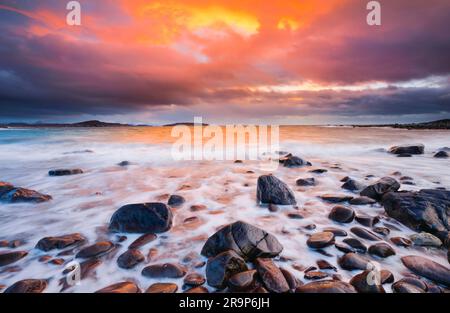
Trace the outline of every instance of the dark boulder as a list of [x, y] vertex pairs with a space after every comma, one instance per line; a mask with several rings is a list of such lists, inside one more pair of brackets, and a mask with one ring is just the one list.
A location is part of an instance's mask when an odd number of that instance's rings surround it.
[[241, 221], [236, 222], [225, 226], [218, 231], [207, 240], [201, 251], [202, 255], [209, 257], [215, 256], [223, 251], [232, 250], [247, 260], [252, 260], [258, 257], [274, 257], [280, 254], [283, 248], [282, 246], [274, 236], [257, 227]]
[[80, 169], [57, 169], [55, 170], [50, 170], [48, 174], [50, 175], [48, 176], [64, 176], [81, 174], [84, 172]]
[[364, 189], [366, 186], [352, 179], [348, 179], [341, 187], [343, 189], [351, 191], [358, 191]]
[[272, 259], [262, 258], [257, 258], [255, 261], [255, 265], [261, 279], [265, 286], [270, 292], [279, 293], [284, 293], [289, 291], [290, 287], [285, 277], [282, 272], [275, 264]]
[[216, 288], [221, 289], [225, 288], [228, 282], [229, 278], [238, 273], [243, 272], [248, 270], [247, 266], [244, 260], [236, 253], [232, 250], [228, 250], [230, 251], [225, 251], [209, 259], [208, 260], [206, 268], [206, 276], [208, 284], [209, 285]]
[[424, 145], [422, 144], [417, 144], [413, 145], [406, 145], [394, 146], [389, 149], [389, 153], [396, 154], [423, 154], [424, 152]]
[[144, 255], [138, 250], [136, 249], [129, 249], [118, 257], [117, 262], [119, 267], [125, 269], [129, 269], [133, 268], [138, 264], [144, 261], [145, 259]]
[[321, 281], [317, 281], [313, 282], [297, 287], [296, 292], [299, 293], [356, 293], [355, 288], [351, 285], [347, 283], [341, 281], [333, 280], [325, 280]]
[[42, 293], [46, 288], [48, 284], [46, 280], [38, 279], [26, 279], [17, 282], [12, 285], [5, 290], [4, 293]]
[[82, 249], [77, 253], [76, 257], [79, 258], [86, 258], [84, 259], [90, 258], [99, 257], [109, 253], [110, 252], [115, 249], [115, 245], [112, 242], [108, 241], [102, 241], [86, 247]]
[[173, 218], [171, 210], [165, 203], [143, 203], [141, 204], [131, 204], [123, 206], [114, 213], [111, 219], [109, 227], [110, 231], [134, 233], [159, 233], [168, 231], [172, 225], [172, 218]]
[[449, 222], [450, 218], [450, 191], [426, 189], [416, 192], [390, 192], [385, 195], [382, 202], [384, 206], [386, 213], [390, 216], [396, 219], [408, 227], [418, 232], [423, 231], [430, 233], [436, 236], [449, 246], [450, 232], [450, 226]]
[[116, 283], [112, 285], [108, 286], [97, 291], [94, 293], [140, 293], [140, 289], [139, 288], [135, 283], [131, 282], [119, 282], [121, 283]]
[[419, 256], [406, 256], [401, 258], [402, 263], [410, 270], [416, 274], [423, 277], [427, 278], [437, 283], [450, 287], [450, 269], [444, 266], [426, 258]]
[[266, 204], [270, 203], [280, 205], [295, 205], [296, 203], [295, 195], [292, 191], [286, 184], [276, 177], [272, 175], [263, 175], [258, 178], [257, 185], [257, 199], [258, 203]]
[[340, 205], [337, 205], [333, 207], [328, 216], [331, 220], [341, 223], [348, 223], [352, 222], [355, 216], [355, 212], [351, 208]]
[[362, 196], [366, 196], [375, 200], [379, 201], [382, 199], [383, 195], [389, 192], [393, 192], [397, 191], [400, 187], [400, 185], [394, 178], [388, 177], [383, 177], [374, 184], [367, 187], [361, 191], [360, 195]]
[[179, 207], [185, 203], [185, 198], [179, 195], [171, 195], [168, 200], [168, 205], [172, 207]]
[[142, 270], [142, 275], [146, 277], [153, 278], [180, 278], [186, 275], [186, 269], [182, 266], [178, 264], [170, 263], [166, 263], [162, 264], [156, 264], [150, 265], [146, 267]]
[[311, 166], [311, 163], [291, 154], [287, 154], [287, 155], [282, 157], [279, 159], [279, 163], [283, 165], [285, 167], [292, 168], [296, 167]]
[[0, 252], [0, 267], [3, 266], [5, 266], [16, 262], [28, 255], [28, 252], [24, 251], [17, 251], [11, 252], [7, 251], [5, 252]]
[[449, 156], [449, 154], [445, 151], [441, 151], [437, 152], [435, 155], [434, 153], [434, 158], [448, 158]]
[[43, 238], [37, 243], [36, 248], [45, 251], [49, 251], [55, 249], [64, 249], [71, 246], [77, 246], [82, 244], [86, 241], [85, 237], [78, 233], [72, 233], [74, 234], [61, 235], [63, 236], [45, 237]]

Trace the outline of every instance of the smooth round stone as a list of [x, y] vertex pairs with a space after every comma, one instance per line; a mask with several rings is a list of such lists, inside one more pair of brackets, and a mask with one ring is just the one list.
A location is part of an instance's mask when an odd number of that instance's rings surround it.
[[178, 264], [169, 263], [165, 263], [163, 264], [156, 264], [145, 267], [142, 271], [142, 275], [147, 277], [154, 278], [180, 278], [186, 275], [186, 269], [182, 266]]
[[317, 249], [323, 248], [328, 246], [332, 244], [334, 240], [334, 234], [330, 232], [320, 232], [312, 234], [309, 238], [308, 237], [307, 244], [310, 248]]
[[336, 222], [343, 223], [348, 223], [352, 222], [355, 216], [355, 212], [350, 208], [340, 205], [336, 205], [338, 206], [334, 206], [330, 212], [328, 217], [332, 220]]
[[4, 293], [41, 293], [44, 291], [48, 284], [46, 280], [36, 279], [26, 279], [17, 282], [12, 285], [5, 290]]
[[109, 241], [101, 241], [103, 242], [98, 242], [90, 246], [84, 248], [79, 251], [76, 256], [78, 258], [87, 258], [98, 257], [108, 253], [112, 251], [115, 247], [113, 243]]
[[376, 217], [365, 215], [357, 215], [355, 218], [355, 220], [363, 226], [372, 227], [379, 222], [379, 218], [375, 216]]
[[319, 269], [323, 270], [325, 269], [337, 271], [336, 267], [329, 263], [328, 261], [324, 260], [319, 260], [315, 263], [317, 263]]
[[291, 212], [292, 213], [288, 213], [287, 216], [288, 218], [293, 219], [302, 219], [305, 217], [299, 213]]
[[329, 276], [327, 273], [319, 271], [307, 271], [309, 272], [305, 273], [304, 278], [310, 280], [317, 280], [325, 278]]
[[377, 282], [374, 273], [371, 273], [371, 271], [367, 270], [361, 273], [356, 275], [351, 279], [349, 283], [360, 293], [385, 293], [385, 291], [381, 284], [381, 280]]
[[144, 255], [138, 250], [136, 249], [130, 249], [121, 255], [120, 255], [117, 261], [119, 267], [125, 269], [129, 269], [133, 268], [138, 264], [144, 261], [145, 259]]
[[172, 283], [156, 283], [149, 286], [145, 293], [176, 293], [177, 289], [178, 291], [178, 287], [176, 284]]
[[137, 249], [157, 239], [157, 235], [153, 233], [148, 233], [143, 235], [142, 235], [130, 244], [128, 248], [131, 249]]
[[55, 249], [64, 249], [70, 246], [74, 246], [82, 244], [86, 241], [85, 237], [78, 233], [72, 233], [74, 234], [69, 234], [61, 236], [47, 237], [43, 238], [37, 243], [36, 248], [45, 251], [49, 251]]
[[345, 253], [356, 252], [356, 250], [354, 248], [347, 244], [343, 242], [335, 242], [335, 247], [340, 251]]
[[360, 227], [354, 227], [349, 230], [352, 232], [352, 233], [361, 238], [366, 239], [372, 241], [381, 241], [382, 239], [380, 237], [368, 230]]
[[408, 247], [412, 245], [412, 241], [406, 238], [400, 237], [391, 237], [390, 239], [392, 243], [393, 243], [397, 246], [406, 247]]
[[206, 281], [205, 277], [202, 275], [198, 273], [191, 273], [187, 275], [186, 275], [184, 279], [184, 284], [191, 286], [198, 286], [203, 285]]
[[16, 251], [12, 252], [6, 251], [8, 252], [0, 252], [0, 267], [8, 265], [16, 262], [28, 255], [28, 252], [26, 251]]
[[437, 237], [429, 233], [423, 232], [420, 233], [411, 235], [410, 238], [414, 245], [420, 246], [439, 247], [442, 245], [442, 241]]
[[190, 211], [194, 212], [203, 211], [208, 209], [206, 205], [198, 204], [197, 205], [193, 205], [190, 207]]
[[367, 247], [359, 240], [355, 238], [347, 238], [342, 241], [347, 244], [356, 250], [356, 251], [360, 253], [364, 253], [367, 251]]
[[328, 172], [328, 170], [324, 169], [315, 169], [308, 171], [308, 172], [316, 174], [322, 174]]
[[399, 281], [407, 283], [411, 285], [413, 285], [425, 291], [427, 290], [427, 284], [418, 278], [414, 277], [405, 277], [400, 280]]
[[338, 263], [343, 269], [350, 270], [366, 270], [368, 265], [370, 261], [364, 257], [358, 254], [354, 253], [347, 253], [340, 258], [338, 259]]
[[176, 208], [182, 206], [185, 202], [186, 201], [185, 198], [179, 195], [171, 195], [168, 200], [168, 205]]
[[348, 235], [346, 231], [342, 229], [332, 227], [328, 227], [322, 230], [325, 232], [329, 232], [333, 233], [335, 237], [346, 237]]
[[117, 283], [96, 291], [96, 293], [139, 293], [141, 292], [139, 288], [135, 283], [129, 282], [119, 282], [121, 283]]
[[368, 250], [369, 254], [379, 256], [377, 257], [385, 258], [396, 254], [393, 248], [389, 245], [385, 243], [378, 243], [371, 246], [370, 246]]
[[438, 263], [421, 256], [406, 256], [401, 258], [402, 263], [410, 270], [416, 274], [423, 277], [427, 278], [437, 283], [445, 286], [450, 287], [450, 269]]
[[449, 154], [445, 151], [439, 151], [432, 157], [437, 158], [449, 158]]
[[232, 275], [228, 281], [228, 285], [231, 290], [240, 291], [242, 291], [247, 290], [255, 286], [256, 281], [257, 271], [255, 270], [250, 270], [242, 272]]

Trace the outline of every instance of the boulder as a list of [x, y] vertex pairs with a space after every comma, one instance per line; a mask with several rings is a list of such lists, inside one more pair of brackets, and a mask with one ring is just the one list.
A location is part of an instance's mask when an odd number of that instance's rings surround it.
[[26, 202], [30, 202], [39, 203], [48, 201], [53, 198], [49, 195], [43, 194], [36, 191], [24, 188], [16, 187], [8, 183], [4, 182], [0, 182], [0, 201], [11, 203]]
[[285, 167], [291, 168], [298, 167], [307, 166], [311, 166], [311, 163], [291, 154], [287, 154], [287, 155], [282, 157], [279, 159], [279, 163], [283, 165]]
[[382, 199], [383, 195], [389, 192], [394, 192], [400, 189], [400, 185], [394, 178], [388, 177], [383, 177], [374, 184], [369, 186], [362, 190], [360, 194], [361, 196], [365, 196], [373, 199], [379, 201]]
[[64, 249], [71, 246], [77, 246], [82, 244], [86, 241], [85, 237], [78, 233], [72, 233], [74, 234], [61, 235], [63, 236], [45, 237], [40, 239], [36, 246], [36, 248], [44, 251], [48, 251], [56, 249]]
[[285, 277], [282, 272], [275, 264], [272, 259], [262, 258], [257, 258], [255, 261], [255, 265], [261, 279], [265, 286], [270, 292], [279, 293], [284, 293], [289, 291], [290, 287]]
[[4, 293], [42, 293], [45, 289], [49, 283], [45, 280], [39, 279], [26, 279], [17, 282], [12, 285], [5, 290]]
[[51, 170], [48, 172], [49, 176], [64, 176], [81, 174], [84, 172], [80, 169], [57, 169], [55, 170]]
[[250, 270], [246, 271], [235, 274], [229, 278], [228, 283], [228, 287], [233, 291], [240, 291], [238, 292], [250, 290], [256, 287], [257, 279], [257, 275], [258, 275], [256, 270]]
[[416, 144], [412, 145], [404, 145], [394, 146], [389, 149], [389, 153], [396, 154], [409, 154], [413, 155], [422, 154], [424, 153], [424, 145], [422, 144]]
[[280, 254], [283, 249], [282, 245], [279, 242], [274, 236], [259, 228], [241, 221], [236, 222], [225, 226], [218, 231], [207, 240], [201, 251], [202, 255], [209, 257], [215, 256], [220, 253], [228, 250], [232, 250], [242, 257], [247, 260], [252, 260], [258, 257], [274, 257]]
[[156, 264], [150, 265], [146, 267], [142, 270], [142, 275], [146, 277], [153, 278], [180, 278], [186, 275], [186, 269], [182, 266], [178, 264], [170, 263], [166, 263], [162, 264]]
[[422, 231], [430, 233], [436, 236], [449, 246], [450, 232], [450, 191], [444, 190], [425, 189], [417, 192], [390, 192], [385, 195], [382, 200], [386, 213], [410, 228], [418, 232]]
[[25, 257], [29, 253], [26, 251], [16, 251], [10, 252], [12, 251], [7, 251], [5, 252], [0, 252], [0, 267], [8, 265], [16, 262]]
[[341, 223], [348, 223], [352, 222], [355, 216], [355, 212], [351, 208], [340, 205], [337, 205], [333, 207], [328, 216], [331, 220]]
[[228, 283], [229, 278], [238, 273], [243, 272], [248, 270], [247, 266], [243, 258], [240, 257], [237, 253], [232, 250], [228, 250], [220, 253], [217, 255], [208, 259], [206, 270], [206, 276], [208, 284], [209, 285], [216, 288], [221, 289], [225, 288]]
[[99, 290], [94, 293], [140, 293], [140, 289], [139, 288], [135, 283], [131, 282], [121, 282], [106, 287]]
[[427, 278], [435, 282], [443, 285], [450, 288], [450, 269], [440, 264], [426, 258], [419, 256], [406, 256], [401, 258], [402, 263], [410, 270], [416, 274], [423, 277]]
[[171, 209], [165, 203], [143, 203], [139, 204], [131, 204], [123, 206], [116, 211], [113, 215], [110, 222], [109, 229], [116, 232], [141, 233], [159, 233], [168, 231], [172, 225], [172, 218], [173, 218]]
[[351, 285], [347, 283], [341, 281], [333, 280], [324, 280], [322, 281], [317, 281], [313, 282], [297, 287], [296, 293], [356, 293], [355, 288]]
[[125, 269], [129, 269], [133, 268], [138, 264], [144, 261], [145, 259], [144, 255], [138, 250], [136, 249], [129, 249], [118, 257], [117, 262], [119, 267]]
[[257, 185], [257, 199], [258, 203], [267, 204], [271, 203], [279, 205], [295, 205], [296, 203], [295, 195], [292, 191], [286, 184], [276, 177], [272, 175], [263, 175], [258, 178]]

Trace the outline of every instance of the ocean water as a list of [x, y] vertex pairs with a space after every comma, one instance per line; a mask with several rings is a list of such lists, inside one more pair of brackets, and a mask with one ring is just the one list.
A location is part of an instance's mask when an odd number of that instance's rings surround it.
[[[8, 286], [19, 280], [33, 278], [51, 280], [45, 292], [61, 292], [64, 266], [38, 262], [39, 257], [46, 255], [56, 256], [59, 251], [44, 252], [33, 248], [40, 238], [78, 232], [87, 237], [90, 244], [103, 240], [116, 241], [117, 235], [108, 233], [107, 226], [112, 215], [121, 205], [144, 202], [166, 201], [167, 195], [178, 194], [186, 198], [186, 203], [180, 208], [174, 210], [174, 225], [169, 232], [158, 235], [158, 239], [140, 248], [145, 256], [152, 249], [152, 257], [130, 270], [120, 269], [115, 260], [139, 234], [125, 234], [128, 238], [113, 256], [103, 258], [100, 266], [90, 276], [63, 292], [92, 292], [114, 283], [129, 280], [136, 282], [143, 291], [154, 282], [175, 282], [182, 291], [182, 279], [150, 279], [141, 275], [142, 269], [149, 264], [182, 261], [185, 256], [199, 254], [204, 243], [220, 226], [238, 220], [243, 220], [262, 228], [275, 235], [284, 247], [282, 254], [285, 260], [276, 260], [278, 265], [290, 270], [300, 280], [307, 282], [299, 268], [316, 265], [317, 260], [324, 259], [336, 266], [343, 280], [347, 281], [359, 271], [344, 271], [337, 264], [337, 258], [343, 254], [332, 246], [325, 249], [334, 256], [328, 257], [307, 248], [306, 243], [309, 234], [331, 226], [347, 230], [360, 224], [356, 222], [341, 226], [326, 217], [334, 204], [325, 203], [317, 197], [325, 193], [353, 194], [340, 189], [342, 177], [349, 176], [367, 185], [398, 170], [404, 176], [412, 176], [416, 185], [402, 185], [401, 190], [419, 190], [425, 188], [450, 187], [450, 160], [433, 158], [433, 152], [442, 147], [450, 146], [450, 131], [410, 130], [379, 128], [287, 126], [280, 128], [280, 150], [290, 152], [311, 162], [313, 167], [277, 169], [271, 172], [290, 186], [297, 198], [298, 211], [288, 205], [273, 213], [256, 204], [256, 183], [259, 176], [267, 173], [256, 160], [237, 163], [230, 161], [175, 161], [170, 153], [174, 140], [169, 127], [106, 128], [94, 129], [0, 129], [0, 180], [51, 195], [54, 200], [39, 204], [0, 204], [0, 240], [21, 240], [25, 243], [15, 250], [29, 250], [29, 255], [11, 266], [0, 268], [0, 285]], [[410, 273], [399, 260], [404, 255], [421, 255], [448, 266], [446, 253], [441, 249], [415, 247], [402, 249], [390, 243], [398, 253], [386, 259], [379, 259], [365, 255], [379, 264], [380, 268], [391, 270], [397, 280]], [[357, 213], [383, 216], [379, 226], [386, 222], [396, 225], [401, 231], [392, 231], [388, 237], [399, 236], [406, 237], [414, 232], [386, 216], [380, 205], [352, 206]], [[385, 152], [390, 146], [407, 143], [424, 143], [426, 154], [409, 158], [398, 158]], [[61, 177], [48, 177], [48, 171], [57, 168], [82, 168], [85, 174]], [[296, 187], [295, 180], [314, 176], [319, 184], [313, 187]], [[195, 204], [207, 205], [206, 211], [190, 212], [189, 207]], [[286, 214], [299, 211], [305, 219], [290, 219]], [[320, 175], [307, 172], [315, 168], [326, 168], [328, 172]], [[196, 269], [186, 264], [190, 272], [204, 273], [205, 267]], [[131, 166], [121, 167], [116, 164], [125, 160], [131, 162]], [[315, 224], [317, 230], [305, 230], [304, 225]], [[63, 256], [67, 264], [75, 256]], [[186, 223], [186, 218], [197, 217], [194, 222]], [[368, 246], [374, 243], [360, 239]], [[0, 248], [0, 252], [12, 249]]]

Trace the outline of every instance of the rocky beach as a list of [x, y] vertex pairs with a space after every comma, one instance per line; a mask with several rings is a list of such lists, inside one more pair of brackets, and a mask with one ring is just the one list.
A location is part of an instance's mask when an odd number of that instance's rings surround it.
[[[412, 130], [374, 127], [368, 128], [306, 126], [281, 126], [280, 131], [280, 150], [277, 154], [278, 169], [269, 172], [257, 161], [240, 160], [226, 161], [174, 161], [170, 154], [171, 143], [170, 127], [121, 127], [108, 128], [7, 128], [0, 131], [0, 292], [92, 293], [176, 293], [238, 292], [251, 293], [447, 293], [450, 289], [450, 130]], [[70, 281], [78, 270], [76, 284]]]

